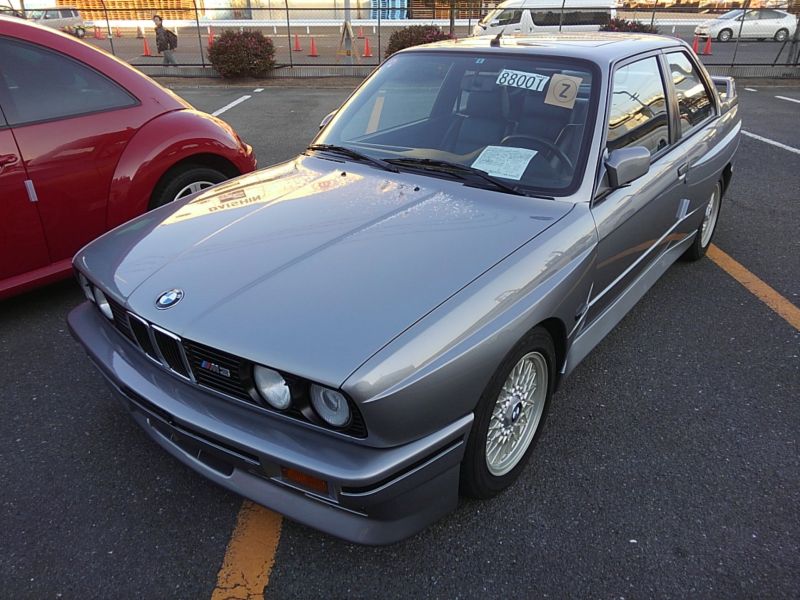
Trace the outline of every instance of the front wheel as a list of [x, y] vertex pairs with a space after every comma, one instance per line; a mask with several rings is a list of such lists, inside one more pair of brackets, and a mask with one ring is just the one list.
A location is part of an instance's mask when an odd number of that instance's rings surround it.
[[723, 29], [723, 30], [719, 32], [717, 38], [719, 42], [728, 42], [732, 38], [733, 34], [731, 30], [729, 29]]
[[166, 174], [153, 192], [149, 208], [153, 209], [203, 190], [228, 179], [227, 175], [213, 168], [194, 165], [187, 165], [174, 168]]
[[776, 32], [774, 36], [774, 40], [778, 42], [782, 42], [786, 40], [788, 38], [789, 34], [788, 30], [784, 28], [782, 28]]
[[483, 394], [476, 410], [475, 419], [461, 466], [461, 491], [465, 495], [477, 498], [490, 498], [509, 486], [517, 479], [525, 465], [543, 427], [554, 386], [556, 373], [556, 360], [553, 340], [543, 327], [537, 327], [524, 337], [502, 362]]
[[722, 186], [720, 182], [717, 182], [705, 208], [703, 220], [697, 231], [692, 245], [687, 249], [682, 258], [689, 261], [696, 261], [703, 257], [706, 253], [712, 241], [721, 208], [722, 198]]
[[84, 38], [86, 34], [85, 29], [81, 27], [79, 27], [75, 29], [75, 36], [80, 39]]

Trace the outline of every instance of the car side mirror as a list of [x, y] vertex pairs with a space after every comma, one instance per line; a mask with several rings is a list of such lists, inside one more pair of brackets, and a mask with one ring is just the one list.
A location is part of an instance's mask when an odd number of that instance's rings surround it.
[[611, 188], [614, 189], [621, 187], [643, 176], [649, 171], [651, 155], [649, 150], [643, 146], [633, 146], [615, 150], [611, 152], [605, 162], [608, 176], [608, 182]]
[[335, 115], [337, 111], [333, 111], [324, 117], [320, 123], [319, 128], [320, 130], [324, 128], [332, 119]]

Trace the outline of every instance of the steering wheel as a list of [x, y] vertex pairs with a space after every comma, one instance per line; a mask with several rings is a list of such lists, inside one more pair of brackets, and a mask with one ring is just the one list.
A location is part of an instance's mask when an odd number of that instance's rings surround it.
[[535, 136], [523, 134], [515, 134], [504, 137], [501, 141], [499, 145], [504, 146], [512, 145], [508, 142], [515, 142], [524, 141], [531, 142], [539, 148], [543, 148], [547, 150], [560, 161], [562, 165], [566, 165], [570, 171], [574, 171], [574, 165], [568, 156], [557, 146], [553, 143], [545, 139]]

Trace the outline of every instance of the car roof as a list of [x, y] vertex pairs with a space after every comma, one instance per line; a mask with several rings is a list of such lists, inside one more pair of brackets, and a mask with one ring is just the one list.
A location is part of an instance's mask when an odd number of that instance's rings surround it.
[[501, 37], [499, 47], [492, 47], [491, 42], [497, 36], [489, 35], [472, 37], [456, 40], [450, 40], [409, 48], [401, 52], [428, 51], [462, 51], [467, 52], [481, 50], [575, 58], [590, 60], [602, 66], [642, 53], [663, 48], [688, 47], [686, 43], [676, 38], [652, 34], [605, 32], [591, 32], [583, 33], [572, 32], [568, 33], [534, 34], [505, 34]]

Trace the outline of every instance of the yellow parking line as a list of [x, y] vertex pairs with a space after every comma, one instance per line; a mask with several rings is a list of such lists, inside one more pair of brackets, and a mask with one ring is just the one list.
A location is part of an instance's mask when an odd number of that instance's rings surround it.
[[800, 309], [793, 304], [762, 280], [716, 246], [711, 244], [707, 253], [710, 259], [785, 320], [796, 329], [800, 331]]
[[249, 501], [244, 501], [239, 513], [236, 526], [229, 542], [223, 562], [217, 577], [217, 584], [211, 595], [211, 600], [244, 600], [263, 599], [275, 558], [275, 554], [280, 537], [282, 522], [281, 516]]

